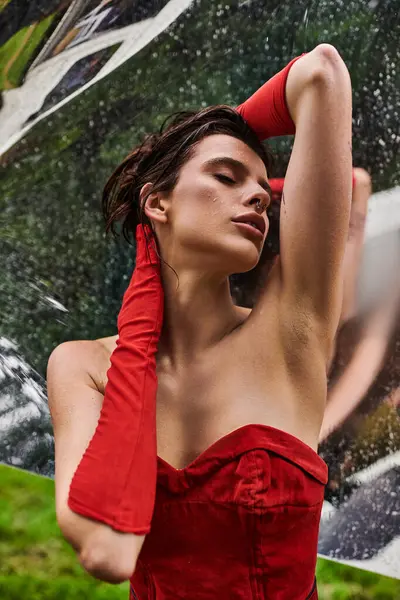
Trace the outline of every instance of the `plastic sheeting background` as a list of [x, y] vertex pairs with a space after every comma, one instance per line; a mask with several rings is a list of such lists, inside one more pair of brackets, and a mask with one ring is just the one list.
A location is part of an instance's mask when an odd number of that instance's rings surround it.
[[[400, 86], [399, 75], [400, 22], [397, 0], [302, 0], [284, 3], [273, 0], [197, 1], [183, 0], [38, 2], [18, 3], [11, 0], [0, 10], [0, 54], [1, 74], [0, 144], [2, 155], [0, 211], [0, 247], [2, 267], [0, 282], [0, 461], [49, 477], [54, 477], [54, 441], [46, 397], [45, 374], [47, 360], [54, 346], [69, 339], [93, 339], [116, 334], [116, 318], [134, 259], [132, 247], [105, 238], [100, 208], [101, 189], [112, 170], [145, 133], [155, 130], [170, 112], [221, 103], [237, 105], [293, 57], [323, 41], [336, 45], [351, 72], [353, 88], [353, 163], [370, 171], [376, 196], [372, 200], [359, 288], [360, 306], [376, 304], [400, 267], [399, 171], [398, 167]], [[362, 402], [341, 427], [322, 444], [319, 451], [331, 469], [320, 533], [319, 553], [399, 578], [400, 532], [400, 424], [398, 415], [400, 378], [400, 330], [398, 320], [393, 324], [387, 352], [379, 373]], [[357, 318], [343, 328], [331, 380], [341, 376], [357, 347], [362, 321]], [[270, 142], [277, 159], [275, 176], [284, 176], [293, 140], [284, 138]]]

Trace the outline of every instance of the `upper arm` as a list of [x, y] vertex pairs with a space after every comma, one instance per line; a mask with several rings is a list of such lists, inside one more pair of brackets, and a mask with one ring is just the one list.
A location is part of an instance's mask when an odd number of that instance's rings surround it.
[[[351, 197], [351, 88], [348, 72], [338, 53], [330, 46], [322, 45], [293, 65], [287, 80], [287, 101], [296, 124], [296, 135], [285, 180], [281, 208], [280, 233], [280, 258], [281, 302], [285, 315], [291, 314], [296, 320], [296, 314], [308, 316], [310, 322], [321, 326], [321, 333], [330, 343], [335, 335], [339, 317], [342, 297], [342, 264], [348, 232]], [[297, 81], [303, 81], [302, 88], [298, 85]]]
[[57, 516], [66, 512], [69, 487], [74, 473], [95, 431], [102, 406], [103, 396], [96, 387], [94, 380], [90, 374], [90, 363], [97, 358], [92, 342], [81, 341], [65, 342], [57, 347], [50, 356], [47, 369], [47, 382], [49, 407], [53, 426], [55, 442], [55, 476], [56, 510]]

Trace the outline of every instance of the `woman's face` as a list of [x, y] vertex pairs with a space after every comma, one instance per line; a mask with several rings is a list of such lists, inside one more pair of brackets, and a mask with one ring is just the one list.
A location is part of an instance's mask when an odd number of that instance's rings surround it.
[[[269, 187], [265, 165], [259, 156], [242, 141], [225, 134], [216, 134], [204, 138], [197, 146], [191, 159], [185, 163], [181, 169], [177, 184], [166, 200], [166, 212], [169, 229], [167, 252], [170, 257], [181, 257], [179, 263], [196, 268], [205, 267], [209, 272], [224, 275], [248, 271], [257, 264], [268, 232], [268, 220], [266, 214], [266, 208], [270, 202]], [[239, 219], [246, 215], [250, 221], [253, 216], [258, 228], [248, 225], [238, 224], [235, 220]]]

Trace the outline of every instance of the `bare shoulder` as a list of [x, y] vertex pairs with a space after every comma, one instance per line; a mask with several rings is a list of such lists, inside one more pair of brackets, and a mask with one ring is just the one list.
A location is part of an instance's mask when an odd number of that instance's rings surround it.
[[52, 368], [59, 367], [65, 364], [73, 368], [79, 365], [86, 367], [101, 360], [103, 355], [105, 354], [105, 347], [97, 340], [73, 340], [71, 341], [63, 342], [53, 350], [49, 358], [48, 367]]
[[64, 342], [54, 349], [49, 358], [47, 369], [47, 377], [48, 385], [51, 386], [54, 380], [72, 380], [78, 378], [104, 394], [105, 377], [110, 361], [110, 356], [118, 336], [109, 336], [111, 337], [92, 340], [76, 340]]
[[110, 356], [116, 347], [116, 342], [118, 338], [118, 334], [114, 336], [110, 336], [96, 339], [95, 341], [103, 347]]

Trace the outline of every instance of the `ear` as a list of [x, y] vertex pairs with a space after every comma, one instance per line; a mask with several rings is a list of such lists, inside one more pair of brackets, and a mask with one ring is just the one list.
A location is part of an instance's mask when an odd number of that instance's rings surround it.
[[145, 199], [144, 212], [149, 219], [153, 222], [163, 224], [167, 222], [167, 214], [168, 202], [165, 196], [162, 192], [157, 192], [151, 193], [152, 183], [145, 183], [141, 189], [139, 197], [139, 200], [141, 207]]

